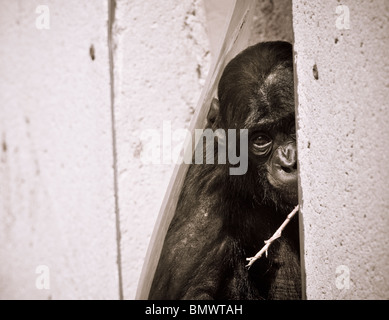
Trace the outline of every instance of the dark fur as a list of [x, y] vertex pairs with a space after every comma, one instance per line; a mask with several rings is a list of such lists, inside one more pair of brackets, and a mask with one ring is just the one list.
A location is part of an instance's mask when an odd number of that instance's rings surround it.
[[[301, 293], [298, 234], [298, 219], [294, 218], [283, 233], [282, 237], [275, 241], [269, 249], [268, 258], [264, 256], [253, 265], [250, 270], [245, 269], [246, 258], [255, 255], [274, 232], [297, 203], [292, 203], [286, 195], [298, 191], [272, 187], [267, 178], [266, 159], [260, 159], [251, 153], [249, 148], [248, 172], [244, 175], [233, 176], [229, 174], [230, 164], [190, 165], [181, 193], [175, 215], [168, 230], [149, 296], [150, 299], [300, 299]], [[260, 130], [285, 133], [287, 137], [287, 124], [294, 120], [294, 99], [292, 49], [290, 44], [283, 42], [272, 42], [259, 44], [248, 48], [232, 60], [224, 70], [218, 89], [220, 111], [208, 125], [213, 129], [249, 129], [249, 142], [251, 133], [258, 129], [258, 122], [262, 123]]]

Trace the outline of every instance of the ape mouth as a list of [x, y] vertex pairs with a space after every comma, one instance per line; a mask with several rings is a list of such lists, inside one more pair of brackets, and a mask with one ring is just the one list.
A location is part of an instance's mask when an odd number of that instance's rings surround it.
[[[272, 194], [271, 198], [276, 199], [281, 199], [285, 202], [289, 204], [294, 204], [298, 202], [298, 187], [297, 170], [292, 168], [288, 167], [279, 166], [276, 170], [270, 170], [267, 176], [268, 184], [271, 190], [270, 194]], [[278, 203], [281, 201], [277, 200], [275, 201]]]
[[292, 166], [288, 166], [276, 165], [272, 168], [271, 169], [270, 167], [268, 179], [269, 177], [269, 181], [273, 186], [280, 187], [285, 187], [289, 188], [297, 183], [297, 164], [296, 164]]
[[286, 172], [287, 173], [293, 173], [297, 171], [297, 161], [294, 165], [289, 167], [288, 165], [288, 167], [280, 165], [280, 169]]
[[286, 167], [281, 166], [281, 169], [287, 173], [292, 173], [293, 169]]

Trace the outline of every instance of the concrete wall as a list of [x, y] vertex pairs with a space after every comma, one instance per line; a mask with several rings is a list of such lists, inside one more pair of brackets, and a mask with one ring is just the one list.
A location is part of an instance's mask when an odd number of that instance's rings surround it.
[[[389, 138], [389, 55], [389, 1], [306, 1], [294, 0], [293, 5], [293, 20], [297, 69], [298, 146], [301, 187], [306, 285], [307, 299], [389, 299], [389, 233], [389, 172], [388, 168], [389, 152], [387, 145]], [[347, 21], [347, 10], [336, 8], [340, 5], [346, 5], [349, 10], [349, 27]]]
[[248, 43], [253, 44], [265, 41], [271, 41], [284, 40], [293, 43], [292, 5], [292, 0], [256, 0], [256, 11], [253, 20], [250, 42]]
[[[117, 144], [118, 197], [120, 214], [121, 248], [123, 295], [125, 299], [135, 299], [135, 293], [152, 231], [175, 163], [162, 158], [162, 151], [154, 158], [155, 163], [148, 163], [144, 158], [162, 143], [163, 123], [173, 131], [180, 128], [187, 128], [202, 89], [211, 59], [208, 38], [205, 28], [205, 15], [202, 2], [197, 0], [172, 0], [168, 1], [118, 0], [117, 4], [114, 28], [115, 56], [115, 121]], [[155, 130], [160, 137], [154, 149], [150, 140], [141, 138], [148, 130]]]
[[[50, 29], [37, 29], [35, 20], [40, 17], [35, 11], [41, 1], [20, 1], [1, 1], [0, 25], [0, 219], [0, 299], [90, 299], [117, 299], [119, 295], [116, 256], [117, 251], [113, 179], [113, 162], [110, 99], [110, 82], [107, 43], [107, 1], [97, 4], [90, 1], [46, 1], [50, 16]], [[89, 53], [92, 45], [95, 52], [94, 61]], [[41, 287], [48, 284], [48, 290]]]

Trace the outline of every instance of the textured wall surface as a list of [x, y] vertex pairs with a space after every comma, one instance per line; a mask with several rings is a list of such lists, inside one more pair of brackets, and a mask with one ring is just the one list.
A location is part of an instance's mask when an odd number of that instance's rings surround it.
[[205, 8], [206, 24], [206, 28], [209, 39], [211, 55], [213, 59], [217, 58], [218, 51], [220, 50], [220, 46], [224, 40], [223, 35], [225, 31], [226, 26], [229, 22], [228, 18], [234, 8], [236, 0], [203, 0], [204, 10]]
[[[205, 28], [205, 15], [202, 1], [195, 0], [141, 1], [118, 0], [117, 3], [114, 28], [115, 53], [114, 57], [115, 69], [115, 109], [118, 165], [118, 196], [120, 216], [123, 298], [134, 299], [141, 270], [151, 234], [174, 166], [173, 162], [163, 158], [161, 152], [154, 158], [155, 164], [149, 164], [144, 158], [160, 145], [162, 151], [162, 139], [164, 121], [167, 128], [171, 126], [172, 134], [167, 134], [164, 138], [172, 142], [172, 149], [177, 142], [172, 141], [176, 129], [187, 128], [205, 81], [210, 63], [210, 53], [208, 37]], [[147, 130], [155, 130], [159, 137], [154, 148], [150, 141], [141, 137]]]
[[[60, 299], [119, 298], [116, 258], [117, 247], [116, 240], [114, 201], [109, 69], [107, 43], [107, 3], [86, 1], [44, 1], [49, 10], [50, 29], [38, 29], [35, 22], [42, 14], [34, 12], [41, 1], [1, 1], [0, 24], [0, 195], [0, 299]], [[49, 289], [40, 289], [40, 278], [48, 274]], [[41, 265], [47, 265], [49, 273], [36, 274], [36, 268]], [[94, 50], [94, 61], [89, 52]]]
[[256, 0], [256, 10], [253, 21], [251, 38], [249, 42], [253, 44], [264, 41], [273, 41], [284, 40], [293, 43], [292, 5], [292, 0]]
[[307, 299], [389, 299], [389, 294], [389, 181], [389, 150], [387, 146], [389, 139], [389, 55], [389, 8], [388, 1], [342, 1], [349, 8], [349, 30], [346, 10], [338, 8], [339, 1], [304, 1], [294, 0], [293, 5], [293, 18], [297, 67], [298, 117], [298, 146], [302, 199], [302, 210], [304, 234], [304, 252]]

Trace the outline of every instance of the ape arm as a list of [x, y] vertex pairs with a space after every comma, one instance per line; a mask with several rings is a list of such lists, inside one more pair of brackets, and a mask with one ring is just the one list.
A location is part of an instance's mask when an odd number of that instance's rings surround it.
[[[277, 240], [279, 243], [279, 249], [275, 253], [274, 262], [276, 271], [274, 277], [269, 293], [268, 299], [277, 300], [284, 299], [297, 300], [301, 299], [301, 278], [299, 257], [296, 251], [284, 237]], [[291, 254], [292, 252], [296, 252], [296, 254]]]
[[220, 286], [220, 282], [224, 280], [221, 275], [225, 274], [226, 263], [224, 261], [226, 256], [228, 256], [228, 241], [223, 237], [222, 228], [222, 221], [211, 212], [208, 212], [206, 201], [196, 204], [194, 199], [184, 201], [181, 199], [180, 203], [184, 205], [178, 207], [175, 216], [167, 233], [159, 262], [150, 293], [149, 299], [213, 299], [217, 291]]

